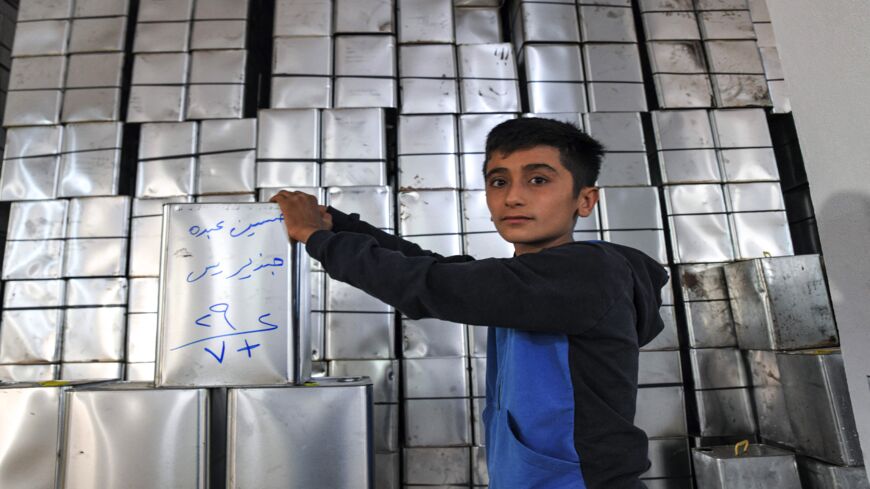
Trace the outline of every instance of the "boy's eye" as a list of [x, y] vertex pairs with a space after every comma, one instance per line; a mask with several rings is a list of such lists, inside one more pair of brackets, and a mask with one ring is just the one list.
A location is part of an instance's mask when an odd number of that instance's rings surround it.
[[540, 176], [535, 176], [530, 179], [530, 182], [537, 185], [547, 183], [548, 181], [549, 180], [544, 177]]
[[492, 187], [501, 187], [505, 185], [505, 180], [500, 178], [497, 178], [490, 180], [489, 185]]

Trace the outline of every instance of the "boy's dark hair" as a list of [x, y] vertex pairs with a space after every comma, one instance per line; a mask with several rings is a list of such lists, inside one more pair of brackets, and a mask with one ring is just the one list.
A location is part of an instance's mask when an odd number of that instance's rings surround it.
[[578, 195], [582, 188], [594, 186], [598, 177], [605, 149], [603, 145], [572, 124], [550, 119], [532, 117], [512, 119], [501, 123], [493, 128], [488, 135], [485, 149], [486, 153], [483, 169], [485, 174], [487, 163], [495, 152], [505, 155], [539, 146], [551, 146], [559, 151], [561, 164], [572, 174], [574, 185], [574, 195]]

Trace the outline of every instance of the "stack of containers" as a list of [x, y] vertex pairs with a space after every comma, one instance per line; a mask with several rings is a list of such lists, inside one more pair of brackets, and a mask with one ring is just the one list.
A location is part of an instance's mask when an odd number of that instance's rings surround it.
[[[0, 112], [4, 111], [8, 94], [11, 65], [11, 51], [13, 47], [15, 27], [15, 19], [17, 15], [17, 8], [4, 1], [0, 3]], [[0, 132], [0, 141], [2, 141], [2, 132]]]
[[468, 44], [501, 42], [504, 38], [499, 10], [503, 3], [503, 0], [453, 0], [454, 12], [455, 35], [457, 44]]
[[396, 53], [396, 39], [394, 25], [395, 0], [334, 0], [334, 85], [333, 107], [339, 108], [356, 107], [373, 107], [396, 108], [398, 104], [396, 81], [397, 72]]
[[255, 202], [255, 182], [257, 137], [257, 119], [213, 119], [202, 121], [199, 125], [195, 187], [198, 202]]
[[713, 103], [712, 87], [707, 69], [696, 16], [693, 7], [692, 0], [683, 0], [677, 2], [649, 1], [641, 2], [642, 19], [647, 42], [646, 46], [659, 106], [665, 109], [711, 107]]
[[333, 18], [333, 5], [331, 0], [321, 0], [302, 2], [290, 0], [278, 0], [275, 5], [273, 33], [273, 52], [270, 108], [332, 108], [333, 44], [332, 34]]
[[766, 0], [749, 0], [750, 15], [756, 35], [773, 110], [774, 113], [791, 113], [791, 108], [787, 88], [769, 13]]

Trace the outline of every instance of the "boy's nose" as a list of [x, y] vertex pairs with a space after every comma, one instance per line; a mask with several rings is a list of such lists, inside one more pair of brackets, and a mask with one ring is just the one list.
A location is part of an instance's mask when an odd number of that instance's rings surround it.
[[521, 186], [511, 185], [506, 193], [505, 198], [505, 205], [509, 207], [513, 207], [520, 206], [524, 204], [524, 199], [523, 192]]

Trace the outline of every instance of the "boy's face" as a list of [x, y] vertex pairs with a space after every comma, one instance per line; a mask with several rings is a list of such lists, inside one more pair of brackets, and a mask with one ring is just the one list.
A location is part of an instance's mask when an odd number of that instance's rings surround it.
[[497, 153], [491, 155], [485, 169], [486, 197], [492, 219], [500, 235], [507, 241], [514, 244], [517, 255], [538, 251], [573, 241], [573, 230], [577, 216], [587, 217], [592, 211], [598, 199], [598, 188], [585, 186], [575, 197], [572, 174], [561, 164], [559, 150], [549, 146], [538, 146], [530, 149], [516, 151], [508, 155]]

